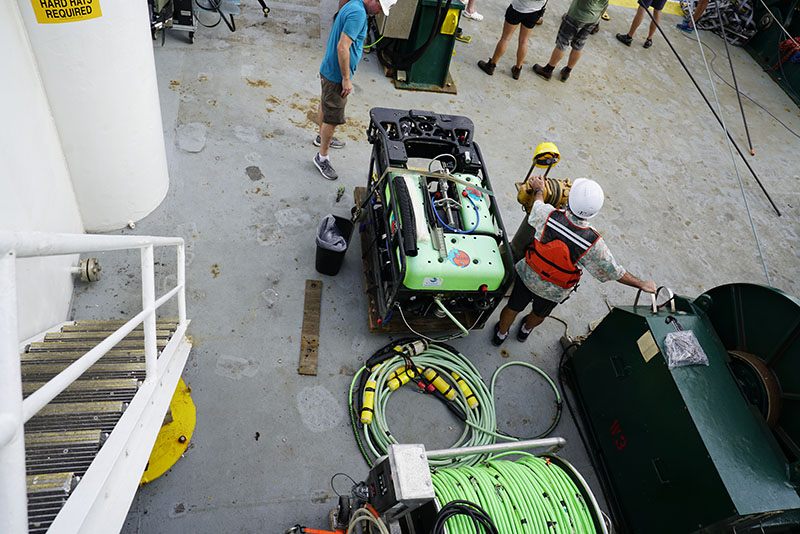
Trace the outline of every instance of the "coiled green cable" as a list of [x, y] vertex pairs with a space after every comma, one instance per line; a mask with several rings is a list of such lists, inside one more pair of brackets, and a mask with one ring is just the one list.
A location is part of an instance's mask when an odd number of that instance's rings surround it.
[[[543, 377], [554, 391], [557, 409], [551, 425], [542, 433], [529, 439], [536, 439], [549, 435], [557, 425], [561, 417], [562, 399], [557, 387], [547, 374], [535, 366], [526, 362], [512, 361], [501, 366], [493, 373], [490, 388], [487, 387], [480, 373], [467, 358], [450, 346], [432, 342], [427, 349], [410, 359], [414, 366], [423, 369], [432, 368], [454, 391], [456, 397], [452, 401], [465, 415], [465, 428], [450, 448], [455, 448], [494, 444], [497, 439], [515, 441], [519, 439], [498, 430], [495, 410], [494, 391], [497, 377], [502, 370], [515, 365], [527, 367]], [[386, 418], [386, 406], [393, 391], [387, 384], [395, 372], [406, 367], [409, 359], [399, 352], [371, 371], [364, 366], [357, 371], [351, 383], [349, 394], [349, 404], [352, 427], [362, 454], [369, 465], [373, 466], [373, 459], [385, 454], [390, 444], [397, 443], [390, 430]], [[372, 422], [368, 424], [361, 423], [356, 405], [361, 398], [363, 391], [357, 391], [357, 384], [362, 383], [365, 372], [367, 379], [376, 381]], [[485, 460], [488, 455], [473, 455], [463, 457], [429, 461], [430, 465], [436, 467], [470, 465], [476, 465]], [[464, 393], [451, 376], [454, 371], [467, 385], [479, 403], [475, 408], [471, 408]]]
[[[485, 510], [500, 532], [507, 534], [590, 534], [598, 532], [595, 524], [602, 524], [599, 513], [587, 504], [578, 487], [560, 466], [546, 458], [537, 457], [526, 453], [514, 452], [495, 456], [478, 466], [466, 466], [435, 470], [432, 476], [435, 494], [440, 505], [457, 500], [472, 501]], [[455, 515], [446, 522], [449, 534], [472, 534], [474, 530], [473, 522]], [[522, 455], [520, 459], [513, 461], [498, 459], [509, 454]]]

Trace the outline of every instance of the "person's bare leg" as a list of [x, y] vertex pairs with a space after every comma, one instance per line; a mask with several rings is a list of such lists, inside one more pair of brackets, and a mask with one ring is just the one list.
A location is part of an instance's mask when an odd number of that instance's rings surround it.
[[530, 35], [532, 31], [532, 28], [528, 28], [523, 25], [520, 25], [520, 32], [518, 42], [517, 52], [516, 57], [516, 67], [521, 68], [527, 53], [528, 44], [528, 40]]
[[[554, 68], [563, 57], [565, 53], [565, 51], [555, 47], [548, 62], [548, 65]], [[570, 56], [571, 58], [571, 53]]]
[[639, 6], [632, 21], [630, 28], [627, 34], [629, 37], [633, 37], [636, 31], [640, 25], [645, 15], [645, 7]]
[[513, 311], [507, 304], [501, 311], [499, 322], [499, 333], [502, 337], [507, 334], [510, 328], [519, 312]]
[[327, 157], [331, 140], [332, 140], [336, 125], [321, 122], [320, 133], [321, 141], [319, 151], [320, 156], [324, 156]]
[[702, 16], [704, 12], [708, 5], [709, 0], [698, 0], [696, 7], [690, 21], [690, 27], [694, 28], [695, 24]]
[[510, 24], [505, 20], [504, 23], [501, 37], [497, 44], [493, 55], [490, 61], [495, 64], [502, 58], [506, 51], [511, 38], [516, 30], [516, 26]]
[[474, 6], [475, 0], [469, 0], [465, 9], [465, 11], [466, 11], [471, 14], [475, 12], [475, 10]]
[[653, 15], [653, 21], [651, 21], [649, 29], [648, 39], [652, 39], [657, 29], [657, 24], [660, 23], [660, 18], [661, 10], [654, 10]]
[[528, 316], [525, 325], [525, 330], [529, 332], [531, 330], [539, 325], [544, 321], [545, 317], [540, 317], [531, 312]]
[[570, 52], [568, 59], [567, 67], [572, 70], [576, 64], [581, 56], [583, 50], [577, 50], [573, 48]]

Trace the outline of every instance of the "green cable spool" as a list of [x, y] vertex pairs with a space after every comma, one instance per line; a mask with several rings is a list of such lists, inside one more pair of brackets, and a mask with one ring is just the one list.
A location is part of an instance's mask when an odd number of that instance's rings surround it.
[[[432, 477], [437, 503], [440, 507], [457, 500], [473, 502], [486, 511], [500, 532], [507, 534], [607, 534], [607, 528], [598, 505], [590, 489], [579, 473], [566, 460], [551, 454], [536, 456], [520, 452], [513, 452], [495, 456], [478, 466], [465, 466], [435, 470]], [[446, 522], [449, 534], [472, 534], [475, 530], [474, 524], [464, 516], [454, 516]], [[510, 455], [523, 455], [515, 461], [498, 459]]]

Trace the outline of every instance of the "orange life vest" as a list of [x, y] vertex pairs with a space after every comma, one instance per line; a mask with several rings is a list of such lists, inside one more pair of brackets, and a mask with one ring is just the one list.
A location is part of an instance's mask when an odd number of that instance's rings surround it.
[[579, 281], [582, 271], [576, 264], [597, 241], [601, 237], [595, 230], [578, 226], [569, 221], [564, 210], [553, 210], [548, 217], [538, 239], [536, 236], [526, 251], [526, 262], [542, 279], [566, 289], [574, 287]]

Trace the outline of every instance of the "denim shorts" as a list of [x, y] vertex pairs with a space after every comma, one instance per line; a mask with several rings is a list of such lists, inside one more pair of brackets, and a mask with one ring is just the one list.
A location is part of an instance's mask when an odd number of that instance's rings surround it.
[[556, 47], [560, 50], [564, 50], [570, 45], [575, 50], [582, 50], [583, 47], [591, 31], [600, 22], [586, 23], [581, 23], [573, 19], [567, 15], [562, 20], [556, 39]]

